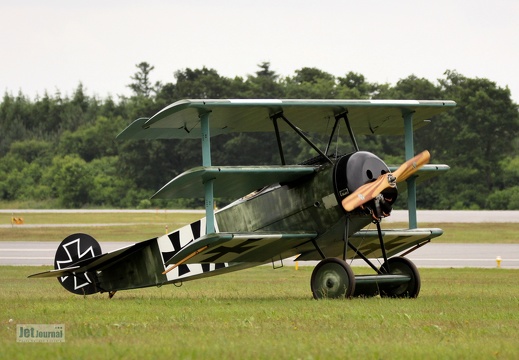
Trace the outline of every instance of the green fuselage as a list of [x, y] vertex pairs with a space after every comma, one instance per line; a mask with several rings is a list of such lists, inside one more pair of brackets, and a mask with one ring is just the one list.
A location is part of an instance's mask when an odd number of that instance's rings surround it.
[[[334, 249], [332, 253], [326, 253], [327, 256], [339, 256], [337, 245], [344, 236], [346, 214], [337, 200], [334, 189], [333, 172], [334, 166], [328, 163], [320, 166], [316, 173], [302, 178], [294, 182], [266, 188], [253, 195], [237, 201], [216, 213], [218, 227], [220, 232], [247, 232], [264, 231], [281, 232], [289, 230], [296, 231], [314, 232], [318, 234], [315, 242], [326, 252], [326, 246], [333, 245]], [[371, 222], [371, 217], [361, 213], [350, 213], [350, 224], [348, 234], [350, 236]], [[282, 255], [281, 258], [307, 252], [315, 251], [315, 247], [311, 242]]]

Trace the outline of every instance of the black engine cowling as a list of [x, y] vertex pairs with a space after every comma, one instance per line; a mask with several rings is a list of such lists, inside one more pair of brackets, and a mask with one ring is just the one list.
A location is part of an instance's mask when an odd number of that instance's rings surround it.
[[[377, 156], [369, 152], [363, 151], [358, 151], [339, 158], [335, 165], [334, 172], [334, 185], [337, 198], [339, 202], [362, 185], [374, 181], [381, 175], [390, 172], [386, 164]], [[398, 193], [397, 188], [388, 188], [377, 197], [364, 205], [364, 208], [378, 218], [388, 216], [392, 209], [392, 205], [396, 201]]]

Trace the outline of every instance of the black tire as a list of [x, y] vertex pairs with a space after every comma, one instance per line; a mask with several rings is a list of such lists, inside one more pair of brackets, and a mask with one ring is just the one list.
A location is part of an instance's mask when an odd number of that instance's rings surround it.
[[[421, 281], [418, 269], [412, 261], [404, 257], [395, 257], [388, 259], [390, 274], [403, 275], [409, 275], [412, 279], [407, 283], [396, 286], [385, 286], [380, 289], [380, 295], [383, 297], [406, 298], [416, 298], [420, 291], [421, 285]], [[386, 264], [384, 263], [380, 269], [386, 269]]]
[[[61, 269], [69, 267], [75, 263], [97, 256], [101, 254], [101, 248], [98, 242], [92, 237], [86, 234], [81, 233], [77, 233], [68, 236], [59, 245], [55, 255], [54, 264], [54, 269]], [[85, 295], [93, 294], [99, 292], [99, 290], [96, 285], [96, 279], [93, 273], [83, 272], [85, 273], [74, 273], [74, 275], [58, 277], [58, 280], [63, 287], [74, 294]]]
[[353, 295], [355, 288], [355, 277], [351, 268], [346, 262], [338, 258], [327, 258], [329, 259], [322, 260], [313, 270], [311, 278], [311, 290], [315, 299], [330, 298], [349, 298]]

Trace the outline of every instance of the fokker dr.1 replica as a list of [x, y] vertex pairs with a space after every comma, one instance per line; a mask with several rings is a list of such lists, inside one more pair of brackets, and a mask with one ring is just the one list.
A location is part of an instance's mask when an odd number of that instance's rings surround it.
[[[448, 165], [428, 165], [430, 154], [425, 150], [414, 157], [413, 130], [428, 123], [429, 118], [456, 105], [453, 101], [379, 100], [236, 100], [184, 100], [176, 102], [151, 117], [136, 120], [118, 135], [118, 139], [172, 139], [201, 138], [202, 165], [180, 174], [159, 190], [153, 197], [171, 198], [188, 197], [196, 198], [205, 197], [205, 217], [173, 232], [104, 254], [96, 240], [85, 234], [71, 234], [58, 247], [55, 258], [55, 269], [31, 277], [56, 277], [67, 290], [77, 294], [109, 293], [110, 298], [119, 290], [181, 283], [186, 281], [222, 274], [267, 263], [282, 264], [283, 259], [296, 256], [297, 261], [320, 260], [311, 275], [311, 290], [315, 299], [360, 296], [416, 297], [420, 289], [420, 277], [415, 265], [404, 256], [443, 233], [441, 229], [421, 229], [416, 226], [416, 183], [446, 169]], [[280, 164], [272, 166], [214, 166], [211, 161], [211, 136], [235, 132], [272, 132], [277, 140]], [[377, 155], [358, 149], [355, 134], [382, 135], [405, 135], [405, 161], [399, 168], [389, 168]], [[299, 165], [286, 164], [282, 139], [286, 131], [296, 132], [315, 152], [315, 157]], [[389, 215], [398, 194], [403, 188], [408, 190], [409, 230], [381, 230], [380, 221]], [[355, 258], [364, 260], [375, 272], [356, 276], [347, 261]], [[352, 152], [340, 154], [333, 148], [340, 135], [345, 135], [351, 145]], [[220, 210], [214, 209], [214, 197], [238, 198]], [[324, 134], [328, 140], [318, 146], [308, 134]], [[376, 229], [365, 229], [371, 223], [375, 223]]]

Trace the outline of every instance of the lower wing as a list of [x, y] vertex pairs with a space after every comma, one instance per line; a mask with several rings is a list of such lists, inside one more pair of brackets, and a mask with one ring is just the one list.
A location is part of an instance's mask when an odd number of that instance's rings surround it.
[[[394, 256], [411, 248], [430, 241], [432, 238], [437, 237], [443, 234], [443, 230], [435, 228], [421, 228], [423, 229], [382, 230], [382, 234], [384, 241], [384, 246], [388, 257]], [[377, 230], [360, 230], [352, 235], [349, 239], [349, 243], [365, 256], [369, 258], [382, 258], [382, 252]], [[344, 241], [336, 241], [321, 250], [328, 257], [342, 257], [344, 249]], [[322, 258], [317, 251], [309, 251], [300, 255], [297, 259], [301, 261], [310, 260], [321, 260]], [[352, 259], [356, 257], [355, 251], [350, 247], [347, 254], [348, 259]]]

